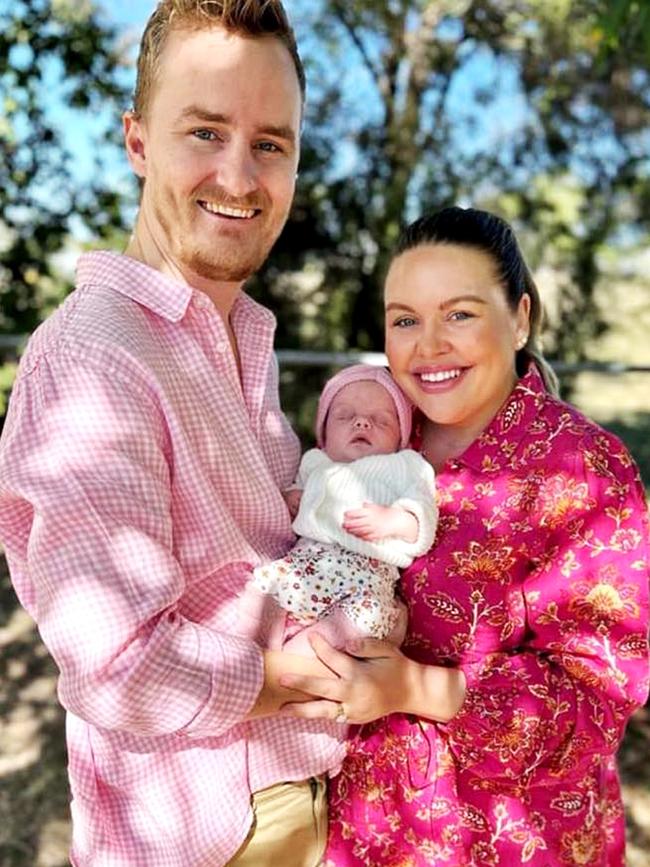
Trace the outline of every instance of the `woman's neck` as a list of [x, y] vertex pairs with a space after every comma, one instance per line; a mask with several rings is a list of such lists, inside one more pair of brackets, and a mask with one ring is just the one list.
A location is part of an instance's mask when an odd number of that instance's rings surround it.
[[422, 422], [422, 451], [437, 472], [446, 461], [460, 456], [483, 432], [491, 423], [507, 402], [517, 384], [517, 378], [513, 369], [512, 382], [508, 382], [501, 395], [491, 403], [482, 408], [482, 412], [474, 413], [471, 418], [460, 421], [456, 424], [438, 424], [425, 416]]
[[464, 429], [459, 430], [452, 426], [438, 425], [425, 418], [422, 427], [422, 453], [432, 465], [436, 471], [439, 471], [446, 461], [460, 456], [471, 444], [480, 432], [475, 432]]

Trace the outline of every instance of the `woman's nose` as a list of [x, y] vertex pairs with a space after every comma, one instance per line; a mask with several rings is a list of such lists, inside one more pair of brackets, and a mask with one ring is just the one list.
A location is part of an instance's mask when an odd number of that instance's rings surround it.
[[445, 332], [444, 327], [437, 323], [432, 323], [422, 332], [420, 343], [424, 354], [435, 355], [448, 350], [450, 345], [447, 334]]

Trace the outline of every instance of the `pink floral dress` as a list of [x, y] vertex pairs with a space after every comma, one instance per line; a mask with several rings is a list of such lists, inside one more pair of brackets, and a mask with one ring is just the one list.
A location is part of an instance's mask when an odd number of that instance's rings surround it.
[[360, 728], [352, 738], [342, 771], [332, 782], [327, 865], [490, 867], [578, 865], [618, 867], [624, 863], [624, 819], [615, 756], [628, 715], [646, 700], [648, 689], [648, 523], [644, 492], [635, 467], [621, 442], [545, 392], [537, 370], [531, 367], [489, 427], [459, 459], [447, 463], [437, 478], [440, 514], [436, 541], [431, 551], [404, 571], [401, 587], [411, 615], [405, 653], [421, 662], [462, 668], [469, 686], [462, 711], [446, 725], [397, 713]]

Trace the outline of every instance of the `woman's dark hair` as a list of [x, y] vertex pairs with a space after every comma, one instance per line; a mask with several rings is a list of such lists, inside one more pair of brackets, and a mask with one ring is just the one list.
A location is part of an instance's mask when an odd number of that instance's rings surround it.
[[451, 244], [473, 248], [487, 254], [493, 261], [511, 309], [516, 310], [522, 296], [527, 294], [530, 299], [529, 335], [526, 343], [517, 353], [517, 370], [521, 376], [531, 358], [538, 367], [548, 390], [553, 393], [558, 392], [558, 383], [555, 374], [538, 347], [538, 340], [543, 318], [543, 310], [538, 289], [526, 264], [513, 230], [506, 221], [489, 212], [471, 208], [449, 207], [434, 213], [420, 217], [405, 229], [398, 241], [395, 257], [413, 248], [430, 244]]

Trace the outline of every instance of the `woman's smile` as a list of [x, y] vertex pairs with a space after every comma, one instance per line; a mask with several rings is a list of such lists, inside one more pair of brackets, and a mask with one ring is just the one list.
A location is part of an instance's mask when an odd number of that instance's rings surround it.
[[471, 369], [468, 367], [452, 367], [448, 368], [432, 367], [418, 367], [413, 372], [413, 376], [422, 391], [428, 393], [437, 393], [449, 391], [454, 388], [462, 382], [466, 374]]

